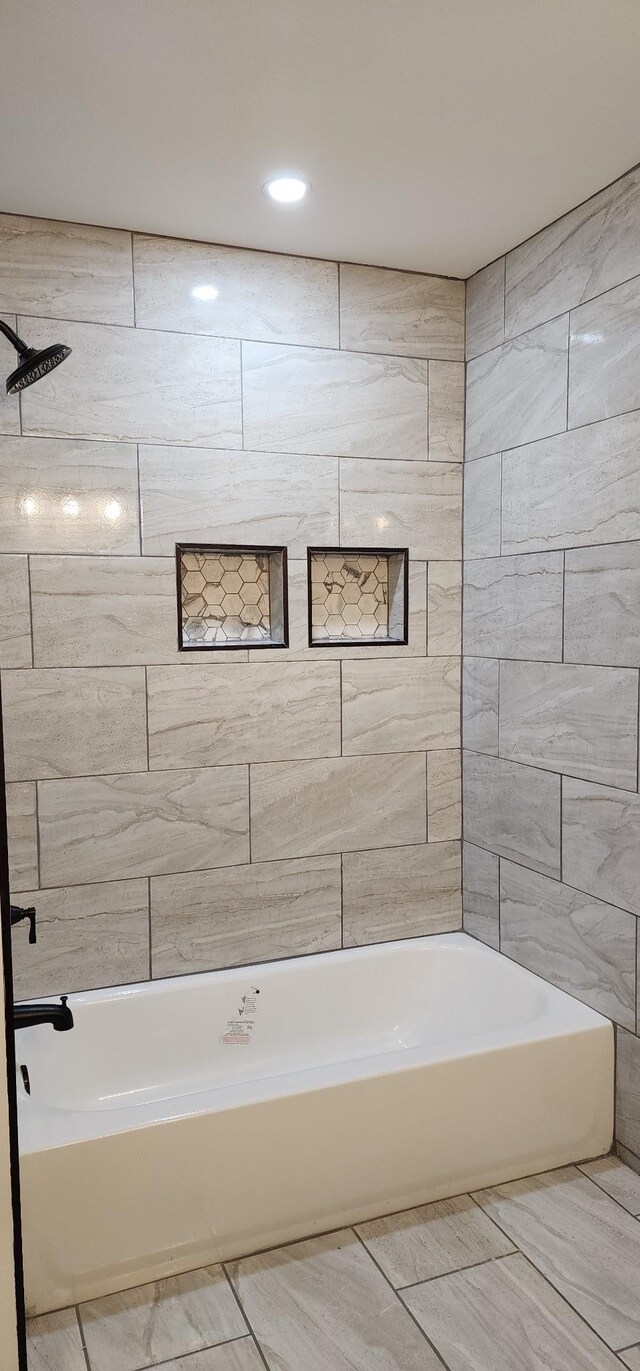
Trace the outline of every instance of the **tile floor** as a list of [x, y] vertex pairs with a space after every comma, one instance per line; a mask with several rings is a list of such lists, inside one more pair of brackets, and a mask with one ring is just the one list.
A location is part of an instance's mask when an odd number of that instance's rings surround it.
[[29, 1371], [137, 1371], [161, 1365], [167, 1371], [348, 1371], [530, 1371], [640, 1371], [640, 1177], [613, 1156], [418, 1208], [219, 1266], [208, 1267], [29, 1321]]

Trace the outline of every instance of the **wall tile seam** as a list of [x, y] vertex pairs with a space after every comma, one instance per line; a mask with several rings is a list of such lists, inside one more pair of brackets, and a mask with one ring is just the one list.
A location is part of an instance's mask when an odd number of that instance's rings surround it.
[[501, 342], [466, 359], [466, 367], [480, 359], [507, 348], [511, 343], [515, 343], [537, 330], [566, 317], [568, 321], [571, 311], [570, 307], [522, 330], [516, 334], [504, 338]]
[[63, 884], [31, 886], [23, 886], [14, 892], [16, 896], [34, 891], [44, 894], [67, 889], [74, 890], [86, 887], [94, 887], [106, 885], [120, 885], [135, 881], [154, 881], [183, 876], [187, 877], [204, 875], [217, 871], [225, 872], [234, 870], [295, 861], [315, 861], [327, 858], [348, 857], [365, 853], [378, 854], [382, 852], [419, 848], [432, 848], [457, 846], [459, 857], [462, 838], [445, 838], [389, 844], [373, 847], [364, 847], [332, 850], [327, 852], [302, 854], [295, 857], [263, 857], [242, 862], [229, 863], [223, 866], [191, 868], [187, 870], [145, 874], [113, 878], [103, 877], [96, 881], [83, 881], [72, 884]]
[[[95, 329], [127, 329], [140, 332], [146, 335], [165, 334], [200, 341], [208, 339], [219, 342], [245, 343], [263, 347], [293, 349], [302, 351], [327, 352], [348, 357], [391, 362], [413, 361], [421, 363], [427, 370], [429, 362], [448, 362], [464, 367], [464, 358], [438, 355], [376, 351], [370, 352], [365, 349], [349, 349], [342, 346], [308, 343], [278, 339], [254, 338], [246, 335], [205, 333], [167, 327], [152, 327], [139, 324], [120, 324], [109, 321], [69, 318], [62, 315], [41, 315], [16, 311], [16, 318], [27, 323], [31, 321], [42, 323], [78, 325]], [[428, 372], [425, 378], [425, 387], [428, 383]]]
[[637, 926], [640, 922], [640, 914], [623, 906], [615, 904], [594, 893], [573, 885], [560, 877], [552, 876], [532, 865], [527, 865], [522, 858], [517, 860], [486, 846], [475, 838], [463, 837], [462, 842], [477, 848], [497, 858], [502, 862], [508, 862], [522, 870], [531, 872], [570, 890], [588, 900], [605, 905], [613, 910], [634, 918]]
[[[627, 416], [640, 413], [640, 406], [636, 406], [611, 414], [607, 414], [597, 419], [593, 419], [583, 424], [573, 426], [568, 429], [561, 429], [553, 433], [519, 444], [500, 450], [480, 454], [476, 457], [466, 458], [466, 462], [477, 462], [501, 455], [503, 460], [518, 452], [536, 447], [540, 444], [547, 443], [566, 435], [576, 435], [586, 430], [602, 424], [608, 424]], [[423, 460], [421, 459], [408, 459], [412, 460]]]
[[92, 781], [125, 780], [135, 776], [171, 776], [183, 772], [216, 772], [241, 767], [298, 765], [315, 762], [344, 760], [348, 761], [372, 757], [424, 756], [429, 752], [459, 752], [458, 745], [445, 746], [441, 744], [429, 747], [403, 747], [393, 751], [357, 752], [343, 754], [336, 752], [294, 757], [277, 757], [262, 761], [221, 762], [199, 765], [185, 763], [172, 767], [153, 767], [133, 771], [93, 772], [55, 776], [33, 776], [11, 779], [8, 784], [54, 785], [86, 780]]
[[[525, 761], [521, 759], [503, 755], [500, 751], [496, 753], [483, 752], [476, 748], [466, 747], [463, 752], [482, 757], [490, 757], [497, 761], [503, 761], [508, 764], [547, 775], [574, 780], [619, 791], [621, 796], [635, 796], [638, 792], [636, 787], [627, 787], [607, 781], [598, 781], [583, 775], [577, 775], [573, 772], [553, 768], [537, 762]], [[477, 660], [497, 660], [500, 664], [506, 659], [494, 658], [481, 658]], [[562, 665], [562, 663], [552, 663], [544, 662], [534, 664], [543, 665]], [[523, 664], [518, 661], [518, 665]]]

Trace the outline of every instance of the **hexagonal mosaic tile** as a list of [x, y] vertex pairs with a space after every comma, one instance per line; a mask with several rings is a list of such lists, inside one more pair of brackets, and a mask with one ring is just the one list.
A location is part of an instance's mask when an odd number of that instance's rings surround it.
[[403, 554], [383, 554], [364, 551], [356, 553], [313, 550], [310, 555], [311, 619], [311, 643], [347, 641], [353, 643], [383, 641], [402, 641], [396, 624], [404, 622], [404, 612], [398, 613], [397, 599], [401, 568], [404, 564]]
[[204, 549], [179, 549], [181, 597], [181, 641], [183, 647], [230, 647], [242, 645], [274, 644], [282, 641], [282, 623], [273, 624], [274, 605], [282, 604], [283, 590], [281, 585], [279, 595], [273, 595], [272, 576], [282, 570], [282, 550], [275, 550], [275, 566], [271, 553], [239, 548], [233, 550]]

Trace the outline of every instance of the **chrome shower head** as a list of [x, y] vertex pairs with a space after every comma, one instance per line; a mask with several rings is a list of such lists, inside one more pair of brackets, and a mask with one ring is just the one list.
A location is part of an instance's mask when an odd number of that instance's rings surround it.
[[0, 331], [12, 344], [19, 355], [19, 365], [8, 377], [6, 383], [7, 394], [14, 394], [23, 390], [54, 369], [71, 354], [71, 348], [59, 343], [40, 349], [30, 348], [4, 321], [0, 320]]

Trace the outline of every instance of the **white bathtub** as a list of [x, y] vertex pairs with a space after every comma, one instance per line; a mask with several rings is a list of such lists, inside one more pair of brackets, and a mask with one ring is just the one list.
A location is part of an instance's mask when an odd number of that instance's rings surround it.
[[18, 1033], [18, 1062], [28, 1066], [32, 1094], [18, 1075], [27, 1310], [33, 1314], [388, 1212], [601, 1154], [612, 1145], [613, 1035], [610, 1021], [463, 934], [450, 934], [71, 996], [76, 1029], [63, 1035], [41, 1025]]

